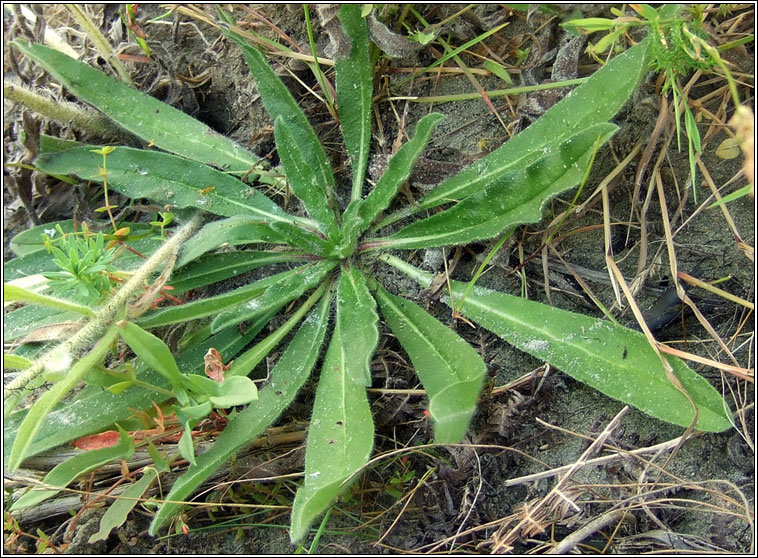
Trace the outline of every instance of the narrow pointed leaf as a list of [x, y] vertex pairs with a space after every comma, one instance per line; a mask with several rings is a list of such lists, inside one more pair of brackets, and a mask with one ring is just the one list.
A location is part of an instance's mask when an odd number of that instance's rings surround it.
[[[125, 431], [120, 429], [120, 435], [119, 442], [114, 446], [101, 449], [83, 452], [70, 458], [56, 466], [44, 477], [43, 482], [52, 486], [64, 488], [78, 477], [96, 469], [101, 466], [113, 460], [122, 459], [128, 459], [134, 454], [135, 448], [134, 444]], [[48, 489], [33, 489], [23, 495], [11, 506], [10, 510], [14, 511], [35, 505], [57, 494], [60, 490]]]
[[235, 277], [253, 269], [272, 264], [303, 261], [302, 255], [292, 252], [277, 252], [239, 251], [213, 254], [206, 254], [172, 274], [170, 284], [173, 288], [171, 294], [176, 295], [188, 290], [215, 283], [231, 277]]
[[296, 137], [299, 150], [308, 154], [309, 163], [313, 166], [313, 171], [319, 183], [325, 186], [327, 194], [331, 197], [334, 186], [334, 178], [323, 147], [304, 114], [291, 94], [281, 80], [277, 77], [260, 50], [248, 44], [244, 38], [230, 30], [223, 30], [226, 36], [236, 41], [242, 48], [248, 66], [255, 79], [258, 86], [258, 91], [265, 107], [274, 122], [279, 117], [298, 128], [300, 132]]
[[60, 311], [70, 311], [88, 317], [92, 317], [96, 314], [89, 307], [56, 297], [46, 295], [31, 291], [15, 285], [5, 283], [3, 286], [3, 295], [4, 303], [15, 301], [23, 301], [31, 304], [40, 305], [49, 308], [53, 308]]
[[353, 381], [348, 375], [341, 348], [340, 332], [335, 329], [325, 358], [316, 394], [306, 450], [305, 480], [297, 492], [292, 510], [290, 538], [294, 543], [303, 538], [312, 522], [325, 510], [344, 489], [343, 483], [367, 463], [373, 446], [374, 427], [365, 388]]
[[[258, 400], [247, 408], [230, 416], [229, 422], [209, 451], [196, 457], [196, 465], [192, 466], [177, 480], [166, 498], [168, 502], [183, 501], [198, 488], [208, 477], [271, 424], [291, 402], [309, 375], [316, 362], [324, 339], [329, 317], [330, 297], [325, 295], [321, 303], [303, 323], [295, 336], [272, 370], [270, 383], [259, 392]], [[164, 502], [159, 509], [150, 526], [150, 533], [154, 535], [167, 520], [173, 516], [180, 504]]]
[[[358, 233], [365, 231], [377, 217], [380, 213], [384, 211], [409, 177], [414, 165], [426, 146], [432, 133], [436, 126], [444, 117], [438, 113], [433, 113], [423, 117], [416, 126], [414, 137], [400, 148], [390, 159], [387, 167], [373, 189], [365, 199], [357, 205], [356, 209], [360, 219]], [[349, 221], [346, 215], [345, 222]]]
[[[631, 405], [656, 418], [685, 427], [689, 426], [694, 417], [693, 409], [685, 396], [667, 379], [662, 364], [642, 333], [595, 318], [570, 312], [521, 298], [475, 286], [462, 303], [461, 313], [501, 337], [521, 350], [549, 363], [578, 380], [613, 398]], [[675, 374], [699, 408], [698, 430], [718, 432], [731, 428], [729, 413], [722, 397], [706, 380], [691, 369], [680, 359], [666, 356]], [[452, 289], [456, 304], [459, 304], [467, 284], [452, 281]]]
[[478, 353], [466, 342], [449, 328], [411, 301], [392, 295], [379, 286], [377, 297], [382, 314], [395, 335], [410, 357], [429, 398], [429, 412], [434, 424], [434, 439], [440, 443], [458, 443], [465, 434], [476, 407], [480, 391], [487, 371], [486, 365]]
[[337, 291], [337, 324], [342, 342], [341, 348], [347, 376], [354, 382], [365, 387], [370, 387], [371, 381], [370, 362], [378, 342], [379, 334], [377, 326], [378, 318], [376, 311], [376, 303], [367, 286], [365, 276], [354, 267], [348, 266], [342, 270]]
[[293, 274], [296, 270], [287, 270], [225, 293], [175, 306], [167, 307], [145, 315], [134, 321], [143, 328], [150, 328], [197, 319], [216, 314], [230, 308], [235, 307], [260, 295], [270, 286]]
[[447, 210], [409, 225], [390, 237], [380, 240], [386, 246], [396, 248], [424, 248], [464, 243], [493, 237], [504, 230], [521, 224], [537, 222], [541, 219], [543, 205], [553, 197], [579, 183], [597, 144], [606, 141], [618, 128], [612, 124], [600, 124], [573, 136], [527, 167], [502, 176], [482, 191], [471, 195]]
[[367, 24], [365, 18], [361, 17], [360, 6], [353, 4], [344, 4], [339, 8], [338, 17], [347, 36], [350, 40], [349, 53], [345, 56], [335, 56], [337, 101], [342, 132], [352, 168], [353, 178], [353, 199], [359, 199], [362, 192], [365, 173], [368, 162], [371, 137], [371, 108], [373, 88]]
[[335, 267], [336, 263], [328, 260], [323, 260], [314, 264], [309, 264], [301, 267], [279, 281], [272, 284], [259, 296], [242, 305], [219, 314], [213, 321], [211, 327], [214, 332], [271, 311], [297, 298], [314, 287]]
[[273, 243], [280, 244], [285, 242], [282, 235], [271, 229], [264, 220], [252, 218], [248, 215], [241, 214], [208, 223], [201, 228], [193, 237], [192, 241], [183, 246], [177, 260], [176, 268], [180, 268], [201, 256], [207, 252], [225, 244], [236, 245], [250, 243]]
[[534, 157], [544, 147], [553, 145], [574, 134], [610, 119], [621, 109], [637, 86], [647, 67], [646, 62], [649, 40], [645, 40], [612, 60], [546, 112], [542, 117], [495, 151], [448, 179], [418, 202], [421, 209], [427, 209], [454, 200], [460, 200], [484, 188], [504, 174], [534, 161]]
[[205, 164], [215, 165], [230, 171], [246, 171], [259, 164], [259, 158], [192, 117], [101, 72], [82, 62], [77, 61], [55, 50], [40, 44], [33, 44], [17, 39], [12, 44], [33, 60], [41, 65], [75, 95], [103, 112], [123, 128], [162, 149]]
[[[334, 212], [329, 205], [327, 188], [331, 186], [324, 182], [317, 166], [320, 153], [314, 152], [314, 146], [309, 141], [313, 131], [309, 128], [304, 130], [296, 124], [280, 116], [275, 119], [274, 128], [277, 150], [291, 190], [294, 195], [302, 201], [309, 215], [319, 223], [320, 230], [329, 237], [333, 237], [337, 231], [337, 223]], [[323, 151], [319, 143], [318, 150]]]
[[[116, 147], [106, 158], [108, 186], [132, 198], [142, 197], [181, 208], [194, 207], [224, 216], [243, 215], [270, 222], [293, 222], [282, 209], [263, 194], [230, 175], [200, 163], [162, 152], [141, 150], [125, 147]], [[93, 153], [89, 147], [78, 147], [67, 150], [40, 154], [35, 161], [36, 165], [47, 173], [74, 174], [86, 180], [103, 181], [97, 169], [103, 165], [103, 156]]]
[[106, 540], [113, 529], [120, 527], [126, 522], [128, 515], [136, 505], [140, 503], [140, 499], [153, 482], [157, 477], [158, 473], [156, 469], [148, 466], [143, 469], [142, 475], [139, 480], [130, 485], [121, 493], [119, 498], [112, 502], [99, 522], [100, 527], [97, 533], [93, 534], [88, 540], [89, 544], [102, 540]]

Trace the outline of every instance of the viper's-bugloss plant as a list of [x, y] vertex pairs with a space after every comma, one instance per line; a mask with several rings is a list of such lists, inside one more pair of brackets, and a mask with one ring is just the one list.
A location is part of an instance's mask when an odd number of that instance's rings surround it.
[[[352, 171], [349, 187], [338, 184], [315, 130], [261, 51], [247, 43], [230, 15], [220, 12], [226, 36], [240, 44], [272, 121], [281, 169], [265, 169], [254, 155], [181, 112], [46, 47], [15, 40], [14, 47], [43, 66], [70, 91], [155, 148], [116, 147], [108, 156], [108, 187], [124, 194], [169, 206], [180, 221], [193, 209], [222, 217], [208, 223], [182, 247], [170, 283], [178, 294], [275, 264], [280, 265], [259, 279], [218, 294], [148, 312], [131, 320], [142, 329], [200, 322], [188, 335], [193, 342], [175, 355], [176, 367], [184, 374], [203, 374], [203, 356], [211, 347], [232, 362], [226, 377], [246, 377], [275, 349], [280, 353], [265, 385], [249, 405], [229, 413], [229, 422], [213, 444], [179, 477], [152, 520], [150, 532], [156, 534], [205, 480], [277, 419], [316, 368], [320, 369], [307, 442], [304, 478], [295, 497], [291, 518], [291, 539], [297, 542], [366, 466], [374, 445], [374, 425], [366, 389], [372, 385], [371, 365], [384, 322], [406, 352], [427, 394], [434, 442], [458, 443], [469, 428], [488, 368], [476, 349], [414, 301], [392, 293], [391, 275], [375, 271], [388, 265], [428, 288], [434, 277], [402, 259], [403, 251], [459, 245], [509, 234], [521, 224], [538, 222], [545, 202], [580, 183], [596, 150], [618, 130], [610, 121], [631, 95], [647, 65], [648, 40], [611, 60], [531, 126], [493, 152], [436, 186], [414, 205], [392, 204], [443, 115], [432, 112], [416, 123], [413, 137], [398, 149], [375, 184], [368, 185], [365, 176], [371, 146], [372, 74], [367, 24], [358, 5], [342, 5], [337, 13], [348, 49], [336, 59], [336, 107]], [[451, 280], [442, 301], [463, 317], [607, 395], [630, 404], [662, 420], [707, 431], [724, 431], [732, 419], [719, 392], [678, 358], [658, 356], [642, 334], [597, 317], [581, 315], [489, 289]], [[145, 409], [170, 397], [136, 384], [116, 394], [91, 385], [70, 402], [53, 410], [23, 453], [24, 457], [127, 419], [131, 409]], [[99, 161], [91, 147], [44, 137], [36, 166], [48, 173], [91, 177]], [[256, 188], [257, 183], [276, 183], [282, 175], [307, 215], [288, 213]], [[140, 381], [172, 391], [166, 379], [142, 358], [133, 367]], [[234, 251], [215, 251], [222, 243], [240, 247]], [[675, 387], [661, 360], [679, 382]], [[258, 335], [271, 322], [271, 334]]]

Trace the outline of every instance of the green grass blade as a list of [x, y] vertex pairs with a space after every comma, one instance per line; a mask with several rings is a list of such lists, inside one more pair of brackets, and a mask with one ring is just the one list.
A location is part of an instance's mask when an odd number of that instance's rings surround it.
[[[302, 324], [299, 330], [272, 370], [270, 383], [259, 392], [258, 400], [242, 411], [232, 414], [226, 427], [209, 451], [196, 457], [196, 465], [190, 467], [175, 483], [166, 499], [173, 502], [184, 500], [202, 484], [208, 477], [271, 424], [291, 402], [308, 377], [316, 362], [323, 342], [329, 318], [330, 296], [324, 296], [321, 303]], [[165, 502], [159, 509], [150, 526], [150, 534], [156, 534], [164, 523], [169, 520], [178, 509], [179, 504]]]
[[434, 424], [434, 439], [440, 443], [458, 443], [465, 434], [475, 409], [487, 370], [486, 365], [477, 352], [457, 334], [411, 301], [392, 295], [379, 286], [377, 298], [383, 315], [396, 337], [408, 354], [429, 398], [429, 412]]
[[304, 484], [297, 491], [292, 511], [290, 536], [292, 541], [296, 542], [303, 538], [314, 520], [325, 511], [343, 489], [343, 483], [366, 464], [373, 447], [374, 427], [365, 388], [352, 380], [348, 375], [343, 357], [339, 330], [335, 329], [324, 362], [317, 390], [307, 443]]
[[81, 379], [88, 370], [100, 362], [104, 357], [117, 333], [115, 327], [111, 327], [92, 350], [86, 355], [77, 361], [66, 373], [64, 377], [52, 385], [32, 406], [19, 427], [8, 460], [7, 466], [10, 471], [17, 470], [24, 458], [28, 455], [28, 451], [35, 437], [48, 416], [55, 406]]
[[259, 158], [197, 120], [171, 106], [126, 85], [81, 62], [75, 60], [57, 51], [40, 44], [31, 44], [25, 41], [17, 40], [11, 43], [30, 58], [41, 65], [75, 95], [103, 112], [123, 128], [162, 149], [199, 162], [216, 166], [231, 171], [246, 171], [259, 164]]
[[[56, 466], [44, 477], [43, 482], [49, 485], [64, 488], [78, 477], [96, 469], [101, 466], [113, 460], [128, 459], [134, 454], [135, 448], [134, 443], [124, 430], [120, 430], [120, 440], [115, 446], [84, 452], [70, 458]], [[22, 495], [11, 507], [9, 511], [16, 511], [39, 503], [57, 494], [60, 490], [48, 489], [34, 489]]]
[[15, 285], [3, 284], [3, 297], [4, 303], [15, 301], [23, 301], [28, 303], [47, 307], [62, 311], [72, 311], [87, 317], [91, 317], [95, 316], [95, 312], [86, 306], [82, 305], [59, 298], [34, 292]]
[[542, 216], [542, 208], [548, 200], [579, 183], [598, 144], [606, 141], [618, 128], [612, 124], [599, 124], [569, 138], [527, 167], [509, 172], [480, 192], [472, 195], [447, 210], [411, 224], [386, 239], [378, 239], [385, 247], [400, 248], [418, 248], [459, 244], [493, 237], [506, 229], [520, 224], [538, 222]]
[[215, 332], [266, 313], [295, 299], [314, 287], [336, 266], [336, 262], [328, 260], [323, 260], [314, 264], [309, 264], [302, 266], [268, 287], [262, 294], [243, 305], [239, 305], [218, 315], [211, 324], [212, 330]]
[[[475, 287], [462, 304], [461, 313], [498, 335], [521, 350], [556, 367], [578, 380], [613, 398], [631, 405], [656, 418], [685, 427], [689, 426], [695, 416], [688, 400], [667, 378], [659, 359], [642, 333], [595, 318], [570, 312], [496, 291]], [[673, 368], [675, 374], [699, 408], [698, 430], [718, 432], [732, 428], [725, 401], [710, 384], [678, 358], [666, 357]], [[465, 284], [452, 281], [453, 296], [457, 299], [463, 295]]]
[[[645, 40], [612, 60], [548, 111], [534, 123], [495, 151], [457, 173], [420, 200], [418, 209], [412, 210], [428, 209], [453, 200], [461, 200], [475, 192], [480, 191], [507, 173], [530, 163], [540, 156], [543, 148], [559, 143], [565, 138], [600, 123], [607, 121], [617, 113], [631, 95], [646, 70], [646, 59], [649, 41]], [[384, 223], [394, 222], [408, 213], [403, 213], [389, 219]]]
[[353, 266], [347, 266], [341, 272], [337, 293], [337, 323], [336, 328], [340, 331], [342, 359], [346, 368], [346, 374], [353, 381], [365, 387], [370, 387], [371, 381], [370, 362], [378, 342], [379, 334], [377, 326], [378, 318], [376, 311], [376, 303], [368, 288], [365, 276]]
[[337, 15], [351, 43], [349, 53], [345, 56], [335, 55], [337, 100], [340, 121], [346, 148], [350, 158], [353, 176], [352, 200], [361, 199], [365, 174], [368, 162], [371, 138], [371, 108], [373, 88], [371, 63], [369, 56], [369, 41], [366, 20], [361, 17], [361, 7], [356, 4], [342, 4]]

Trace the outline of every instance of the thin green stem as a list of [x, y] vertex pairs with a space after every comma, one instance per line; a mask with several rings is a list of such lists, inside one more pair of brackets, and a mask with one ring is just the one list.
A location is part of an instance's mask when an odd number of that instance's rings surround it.
[[[576, 79], [568, 80], [552, 83], [510, 88], [498, 90], [486, 91], [486, 94], [490, 97], [514, 96], [535, 91], [545, 90], [569, 86], [578, 85], [585, 82], [588, 78], [578, 78]], [[411, 102], [424, 103], [441, 103], [459, 101], [474, 100], [482, 98], [479, 92], [462, 94], [420, 97], [416, 96], [395, 96], [385, 99], [391, 101], [398, 101], [403, 100]]]

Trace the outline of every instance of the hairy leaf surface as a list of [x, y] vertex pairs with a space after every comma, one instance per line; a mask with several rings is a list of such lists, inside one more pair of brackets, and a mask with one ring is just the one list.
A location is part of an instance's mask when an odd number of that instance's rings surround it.
[[[595, 318], [570, 312], [529, 300], [475, 286], [463, 302], [461, 313], [498, 335], [521, 350], [555, 366], [576, 379], [613, 398], [629, 404], [659, 419], [685, 427], [689, 426], [694, 417], [693, 409], [686, 397], [667, 379], [662, 364], [642, 333]], [[678, 358], [666, 357], [673, 368], [675, 374], [699, 408], [698, 430], [718, 432], [731, 428], [731, 424], [724, 400], [710, 384]], [[453, 295], [458, 305], [467, 284], [452, 281]]]
[[220, 167], [232, 171], [246, 171], [260, 163], [259, 158], [192, 117], [89, 66], [55, 50], [40, 44], [33, 44], [17, 39], [12, 44], [33, 60], [40, 64], [76, 96], [99, 109], [123, 128], [162, 149], [199, 162]]
[[385, 239], [376, 239], [386, 247], [399, 248], [420, 248], [458, 244], [494, 237], [507, 228], [526, 223], [538, 222], [541, 218], [543, 205], [553, 197], [579, 183], [596, 146], [607, 140], [618, 128], [612, 124], [599, 124], [569, 138], [546, 153], [538, 160], [525, 168], [512, 171], [504, 175], [481, 191], [471, 195], [447, 210], [411, 224]]
[[365, 19], [361, 17], [360, 6], [355, 4], [344, 4], [339, 8], [338, 17], [347, 36], [350, 40], [349, 53], [345, 56], [336, 55], [335, 59], [336, 71], [336, 85], [338, 109], [343, 136], [350, 159], [353, 176], [353, 199], [359, 199], [362, 192], [365, 173], [368, 161], [371, 138], [371, 108], [373, 88], [367, 24]]
[[534, 161], [534, 157], [545, 147], [556, 145], [568, 137], [612, 118], [626, 102], [636, 87], [646, 69], [646, 59], [649, 40], [645, 40], [613, 59], [555, 105], [534, 123], [496, 150], [442, 183], [419, 202], [419, 208], [426, 209], [454, 200], [460, 200], [486, 187], [492, 182], [514, 169]]
[[213, 321], [211, 327], [214, 332], [253, 318], [278, 308], [290, 301], [295, 299], [314, 287], [336, 266], [336, 262], [325, 260], [312, 264], [308, 264], [300, 267], [269, 286], [262, 294], [246, 303], [219, 314]]
[[487, 370], [484, 361], [470, 345], [454, 332], [413, 302], [393, 295], [379, 286], [377, 297], [383, 315], [396, 337], [408, 354], [429, 398], [429, 412], [434, 424], [435, 441], [441, 443], [458, 443], [465, 434], [474, 411]]
[[337, 324], [342, 342], [343, 361], [345, 364], [347, 376], [353, 381], [365, 387], [370, 387], [371, 381], [370, 362], [378, 342], [379, 334], [377, 326], [378, 318], [376, 311], [376, 303], [367, 286], [365, 276], [358, 270], [352, 266], [347, 266], [341, 272], [337, 293]]
[[316, 394], [306, 450], [305, 479], [303, 485], [297, 491], [292, 511], [290, 536], [293, 543], [302, 539], [317, 516], [324, 512], [338, 494], [344, 489], [343, 483], [367, 463], [373, 446], [374, 428], [370, 408], [364, 387], [349, 378], [341, 347], [340, 329], [335, 329], [324, 362]]

